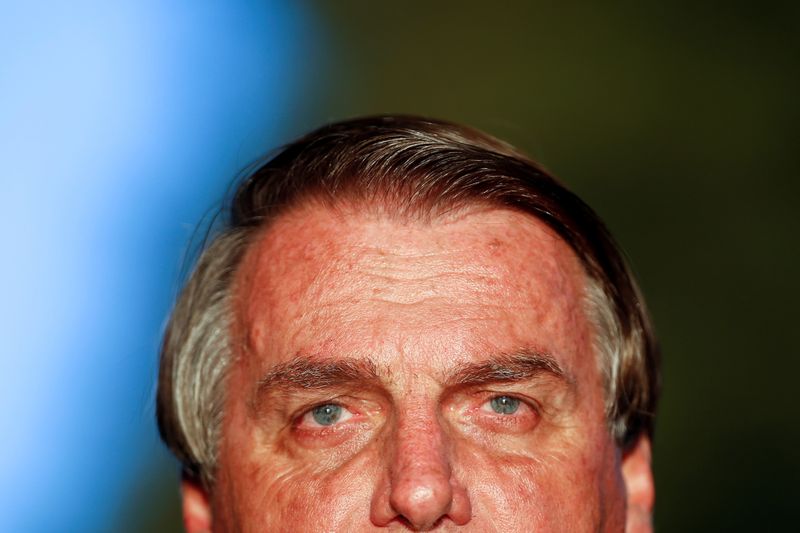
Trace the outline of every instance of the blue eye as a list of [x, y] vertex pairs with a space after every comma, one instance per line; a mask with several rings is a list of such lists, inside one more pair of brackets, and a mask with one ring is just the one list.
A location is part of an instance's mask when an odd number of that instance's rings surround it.
[[325, 404], [312, 409], [311, 413], [315, 422], [322, 426], [330, 426], [337, 422], [342, 417], [342, 407], [334, 404]]
[[494, 412], [500, 414], [509, 415], [514, 413], [519, 409], [520, 400], [509, 396], [499, 396], [491, 399], [490, 402], [491, 407]]

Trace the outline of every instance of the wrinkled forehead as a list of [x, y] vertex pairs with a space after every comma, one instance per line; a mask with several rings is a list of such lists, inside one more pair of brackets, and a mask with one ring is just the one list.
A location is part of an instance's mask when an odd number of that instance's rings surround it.
[[354, 209], [332, 209], [311, 203], [282, 214], [258, 235], [248, 250], [237, 273], [234, 290], [234, 308], [237, 336], [258, 353], [268, 349], [264, 343], [281, 339], [280, 353], [309, 348], [305, 332], [313, 330], [321, 343], [320, 331], [346, 320], [352, 321], [354, 331], [374, 330], [379, 321], [401, 324], [404, 331], [414, 330], [429, 335], [443, 334], [436, 322], [458, 319], [465, 323], [477, 320], [498, 322], [508, 329], [515, 324], [512, 315], [524, 307], [528, 321], [538, 322], [540, 328], [559, 328], [552, 336], [571, 327], [580, 333], [572, 322], [583, 318], [584, 271], [570, 247], [542, 222], [529, 215], [508, 209], [486, 208], [463, 210], [430, 220], [402, 220], [376, 212]]

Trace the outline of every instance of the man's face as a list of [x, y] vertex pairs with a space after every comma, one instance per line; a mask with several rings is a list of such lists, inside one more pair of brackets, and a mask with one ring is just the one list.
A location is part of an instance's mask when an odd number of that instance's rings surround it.
[[[551, 230], [530, 216], [506, 210], [479, 210], [428, 223], [392, 220], [388, 217], [305, 207], [278, 218], [250, 248], [237, 274], [234, 296], [236, 358], [230, 369], [216, 484], [208, 506], [214, 531], [369, 531], [383, 528], [487, 531], [621, 531], [647, 525], [631, 515], [649, 514], [653, 494], [646, 440], [624, 457], [607, 431], [601, 373], [593, 345], [594, 332], [584, 309], [585, 276], [575, 254]], [[187, 514], [197, 504], [185, 500]]]

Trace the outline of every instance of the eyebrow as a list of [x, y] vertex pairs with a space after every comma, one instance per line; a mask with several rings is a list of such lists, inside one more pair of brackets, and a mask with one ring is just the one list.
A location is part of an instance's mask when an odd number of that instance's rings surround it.
[[[293, 390], [322, 390], [336, 388], [372, 386], [380, 385], [383, 380], [376, 364], [372, 359], [338, 358], [323, 358], [298, 355], [290, 361], [275, 366], [258, 381], [256, 397], [272, 392], [289, 392]], [[449, 387], [460, 386], [471, 386], [490, 383], [526, 381], [542, 376], [551, 376], [571, 386], [574, 385], [574, 378], [560, 366], [558, 362], [550, 355], [532, 349], [523, 349], [512, 352], [502, 353], [479, 362], [460, 365], [443, 380], [444, 384]]]
[[573, 386], [575, 381], [571, 374], [561, 367], [554, 357], [545, 353], [529, 349], [523, 349], [512, 352], [499, 354], [487, 360], [475, 363], [471, 363], [459, 368], [447, 378], [446, 383], [451, 386], [479, 385], [485, 383], [514, 382], [530, 380], [542, 376], [550, 376], [564, 382], [568, 385]]
[[257, 395], [278, 390], [286, 391], [299, 389], [306, 390], [317, 390], [356, 385], [375, 384], [380, 381], [376, 364], [370, 359], [322, 359], [299, 355], [290, 361], [273, 367], [268, 373], [259, 380], [257, 387]]

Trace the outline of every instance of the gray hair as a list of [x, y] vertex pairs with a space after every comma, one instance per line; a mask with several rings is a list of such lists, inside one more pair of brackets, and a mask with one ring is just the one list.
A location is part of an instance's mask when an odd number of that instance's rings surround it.
[[262, 164], [237, 188], [226, 227], [202, 253], [173, 310], [164, 339], [158, 384], [157, 417], [162, 438], [181, 462], [186, 474], [200, 480], [208, 489], [213, 485], [217, 450], [222, 423], [226, 373], [232, 359], [230, 299], [234, 274], [254, 234], [288, 209], [311, 199], [330, 205], [347, 200], [362, 205], [379, 205], [398, 214], [428, 217], [477, 203], [519, 210], [539, 218], [558, 233], [575, 251], [587, 274], [585, 297], [586, 312], [595, 329], [595, 346], [606, 389], [606, 411], [610, 432], [622, 448], [632, 444], [642, 433], [652, 437], [654, 416], [660, 383], [657, 346], [641, 294], [622, 255], [596, 213], [538, 165], [508, 145], [478, 131], [442, 121], [398, 116], [365, 118], [328, 125], [292, 143], [272, 159]]

